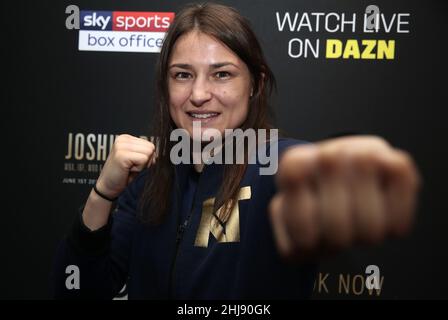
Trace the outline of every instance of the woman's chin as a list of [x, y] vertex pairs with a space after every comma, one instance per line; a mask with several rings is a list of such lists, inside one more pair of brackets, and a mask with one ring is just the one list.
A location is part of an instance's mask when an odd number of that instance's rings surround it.
[[206, 143], [211, 141], [215, 138], [219, 137], [222, 138], [223, 136], [224, 130], [219, 129], [214, 127], [209, 127], [205, 128], [201, 128], [199, 131], [197, 128], [193, 129], [189, 129], [188, 132], [193, 141], [197, 142]]

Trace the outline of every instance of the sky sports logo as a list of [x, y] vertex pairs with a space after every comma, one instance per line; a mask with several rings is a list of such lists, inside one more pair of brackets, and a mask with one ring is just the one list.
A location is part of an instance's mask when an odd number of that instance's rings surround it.
[[170, 25], [174, 17], [174, 13], [160, 12], [124, 12], [114, 11], [116, 12], [108, 11], [81, 11], [81, 30], [124, 31], [149, 32], [166, 32]]
[[66, 20], [66, 25], [68, 29], [79, 29], [79, 36], [78, 49], [81, 51], [99, 51], [122, 52], [160, 52], [165, 35], [175, 16], [174, 12], [138, 12], [126, 11], [76, 10], [77, 6], [72, 6], [66, 8], [66, 13], [72, 13]]

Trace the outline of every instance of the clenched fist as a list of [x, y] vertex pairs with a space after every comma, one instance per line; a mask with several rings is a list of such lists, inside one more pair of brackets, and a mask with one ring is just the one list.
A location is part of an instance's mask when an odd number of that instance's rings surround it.
[[393, 148], [383, 139], [373, 136], [353, 136], [328, 140], [317, 144], [292, 147], [285, 152], [280, 161], [277, 177], [278, 192], [272, 200], [270, 206], [270, 214], [279, 251], [287, 258], [300, 258], [317, 255], [321, 252], [338, 250], [356, 243], [376, 244], [390, 235], [400, 236], [408, 232], [412, 224], [419, 184], [419, 175], [411, 157], [404, 152]]
[[138, 173], [145, 168], [150, 166], [155, 160], [155, 148], [154, 144], [144, 139], [135, 137], [130, 135], [119, 135], [115, 141], [111, 151], [105, 163], [97, 182], [97, 188], [103, 193], [109, 197], [114, 198], [118, 196]]

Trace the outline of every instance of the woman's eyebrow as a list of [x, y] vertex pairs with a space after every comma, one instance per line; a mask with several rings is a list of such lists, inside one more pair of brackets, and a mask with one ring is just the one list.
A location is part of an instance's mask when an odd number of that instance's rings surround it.
[[[211, 70], [212, 69], [216, 69], [229, 65], [231, 65], [237, 68], [239, 68], [237, 65], [231, 62], [220, 62], [218, 63], [214, 63], [210, 65]], [[193, 66], [189, 64], [181, 63], [175, 63], [171, 65], [170, 64], [169, 69], [170, 69], [175, 67], [183, 69], [187, 69], [189, 70], [193, 69]]]
[[192, 69], [192, 66], [190, 64], [176, 63], [171, 65], [170, 64], [169, 69], [176, 67], [184, 69]]
[[240, 68], [237, 65], [231, 62], [219, 62], [221, 63], [217, 63], [211, 64], [211, 68], [216, 69], [220, 68], [224, 66], [231, 65], [237, 68]]

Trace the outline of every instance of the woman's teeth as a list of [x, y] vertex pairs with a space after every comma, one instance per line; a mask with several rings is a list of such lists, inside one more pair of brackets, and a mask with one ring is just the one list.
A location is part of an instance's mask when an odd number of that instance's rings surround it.
[[201, 114], [193, 113], [189, 113], [189, 115], [195, 118], [200, 119], [205, 119], [213, 117], [218, 115], [218, 113], [211, 113]]

